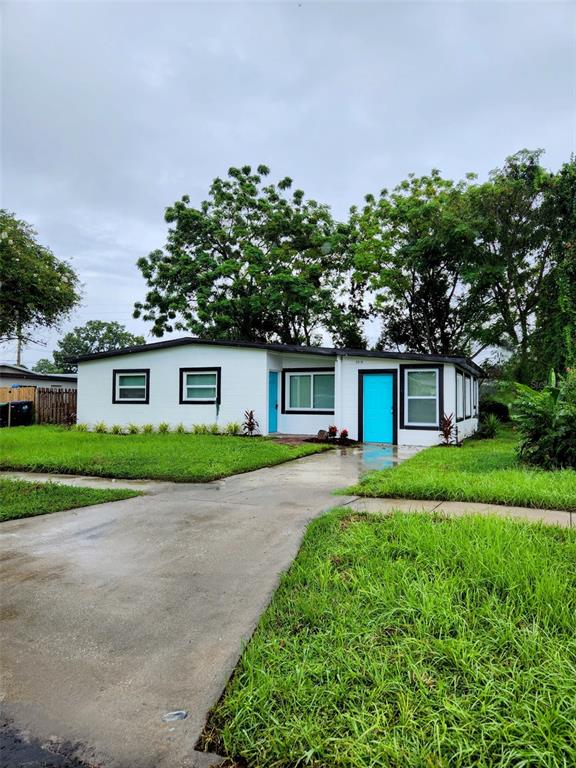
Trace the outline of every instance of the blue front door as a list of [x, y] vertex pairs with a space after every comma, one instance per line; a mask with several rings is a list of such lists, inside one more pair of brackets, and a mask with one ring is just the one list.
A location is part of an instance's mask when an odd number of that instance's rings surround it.
[[269, 418], [268, 429], [269, 433], [273, 433], [277, 432], [278, 426], [278, 373], [270, 371], [269, 374]]
[[386, 443], [394, 443], [394, 378], [392, 373], [362, 374], [362, 438], [363, 442]]

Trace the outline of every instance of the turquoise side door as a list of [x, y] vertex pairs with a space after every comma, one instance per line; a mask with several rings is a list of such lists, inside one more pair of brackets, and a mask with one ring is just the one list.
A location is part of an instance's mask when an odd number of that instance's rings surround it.
[[394, 421], [395, 417], [394, 398], [395, 389], [394, 382], [394, 375], [390, 373], [371, 373], [361, 375], [362, 408], [361, 412], [362, 424], [362, 435], [361, 439], [365, 442], [382, 443], [395, 443]]
[[278, 426], [278, 372], [269, 371], [269, 413], [268, 430], [271, 434], [277, 432]]

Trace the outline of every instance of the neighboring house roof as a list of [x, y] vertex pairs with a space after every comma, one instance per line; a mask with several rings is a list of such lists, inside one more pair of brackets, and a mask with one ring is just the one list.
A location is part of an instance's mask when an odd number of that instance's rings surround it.
[[129, 347], [120, 349], [83, 355], [73, 359], [72, 362], [81, 362], [174, 347], [192, 345], [202, 345], [259, 349], [267, 350], [282, 353], [294, 353], [323, 356], [338, 356], [414, 360], [426, 362], [446, 362], [458, 365], [477, 376], [483, 375], [483, 370], [470, 359], [460, 356], [447, 356], [431, 354], [369, 350], [349, 348], [334, 348], [241, 341], [227, 340], [214, 340], [191, 337], [182, 338]]
[[47, 374], [35, 372], [24, 367], [12, 364], [0, 364], [0, 377], [5, 378], [3, 377], [17, 376], [21, 378], [40, 382], [49, 380], [67, 382], [77, 382], [77, 375], [73, 374], [51, 373]]

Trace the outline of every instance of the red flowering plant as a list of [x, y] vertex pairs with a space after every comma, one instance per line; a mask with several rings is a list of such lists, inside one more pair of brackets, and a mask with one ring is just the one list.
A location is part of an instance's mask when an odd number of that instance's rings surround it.
[[330, 425], [328, 428], [328, 437], [331, 439], [335, 439], [338, 435], [338, 429], [336, 425]]
[[349, 433], [348, 429], [344, 428], [340, 430], [340, 439], [344, 441], [348, 440], [349, 434]]

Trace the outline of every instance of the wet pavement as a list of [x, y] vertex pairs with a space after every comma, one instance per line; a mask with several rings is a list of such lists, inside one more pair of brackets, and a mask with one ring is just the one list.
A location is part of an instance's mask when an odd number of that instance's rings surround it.
[[[17, 733], [31, 733], [33, 750], [51, 745], [46, 754], [30, 752], [22, 763], [15, 738], [2, 766], [50, 766], [60, 756], [107, 768], [198, 768], [214, 763], [213, 758], [193, 752], [210, 706], [218, 699], [282, 573], [295, 558], [306, 524], [326, 509], [352, 501], [351, 497], [333, 497], [333, 491], [355, 482], [362, 473], [392, 465], [418, 450], [353, 446], [206, 484], [142, 483], [145, 496], [113, 503], [3, 523], [0, 529], [2, 573], [1, 583], [3, 709]], [[109, 481], [61, 476], [60, 481], [101, 487]], [[186, 719], [163, 721], [164, 714], [177, 710], [187, 711]], [[54, 480], [55, 476], [39, 475], [35, 479]], [[76, 768], [78, 762], [59, 763]]]

